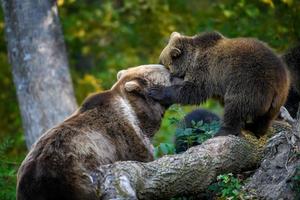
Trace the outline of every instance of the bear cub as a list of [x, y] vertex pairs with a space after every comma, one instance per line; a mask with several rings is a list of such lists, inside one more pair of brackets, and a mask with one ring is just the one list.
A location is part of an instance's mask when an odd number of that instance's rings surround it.
[[173, 77], [181, 78], [181, 82], [172, 83], [172, 86], [151, 88], [148, 93], [151, 97], [165, 104], [179, 103], [182, 104], [199, 104], [210, 98], [218, 99], [224, 106], [224, 114], [219, 132], [216, 134], [217, 136], [233, 134], [238, 135], [243, 127], [253, 132], [258, 137], [262, 136], [267, 130], [271, 122], [277, 115], [281, 106], [285, 103], [289, 89], [289, 77], [287, 69], [283, 61], [265, 44], [255, 39], [249, 38], [227, 38], [217, 32], [210, 32], [190, 37], [173, 32], [168, 43], [161, 53], [160, 58], [160, 63], [166, 66], [170, 71]]

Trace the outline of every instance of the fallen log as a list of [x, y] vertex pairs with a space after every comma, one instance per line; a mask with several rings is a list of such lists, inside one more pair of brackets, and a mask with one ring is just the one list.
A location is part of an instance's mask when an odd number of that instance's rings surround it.
[[196, 194], [205, 191], [210, 184], [214, 181], [219, 174], [230, 172], [235, 173], [256, 168], [260, 162], [262, 153], [255, 145], [240, 137], [234, 136], [223, 136], [210, 139], [205, 142], [201, 145], [191, 148], [184, 153], [170, 156], [165, 156], [152, 162], [146, 163], [131, 161], [121, 162], [117, 162], [113, 164], [102, 166], [96, 171], [91, 174], [90, 177], [100, 199], [167, 199], [175, 196]]

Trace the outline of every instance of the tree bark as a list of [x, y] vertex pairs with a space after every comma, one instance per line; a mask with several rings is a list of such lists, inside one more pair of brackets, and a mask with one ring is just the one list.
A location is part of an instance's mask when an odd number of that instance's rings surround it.
[[216, 180], [217, 175], [228, 172], [238, 172], [255, 168], [258, 164], [261, 158], [262, 152], [253, 145], [241, 137], [231, 136], [223, 136], [210, 139], [201, 145], [192, 148], [182, 154], [169, 156], [165, 156], [155, 161], [147, 163], [133, 162], [135, 161], [120, 162], [100, 167], [96, 172], [91, 174], [91, 179], [100, 199], [166, 199], [180, 195], [189, 195], [205, 191], [210, 184]]
[[60, 122], [74, 111], [77, 106], [75, 99], [67, 61], [66, 51], [60, 24], [55, 0], [2, 0], [2, 6], [4, 11], [5, 21], [5, 30], [8, 49], [9, 59], [12, 66], [12, 71], [21, 112], [27, 147], [29, 148], [43, 132]]
[[294, 180], [297, 175], [299, 178], [300, 154], [300, 139], [299, 135], [300, 119], [296, 120], [292, 120], [292, 127], [286, 127], [281, 126], [281, 131], [277, 134], [272, 137], [268, 142], [265, 148], [263, 158], [260, 166], [250, 178], [244, 186], [243, 189], [247, 195], [251, 199], [261, 199], [270, 200], [279, 199], [292, 200], [300, 198], [299, 189], [299, 180]]

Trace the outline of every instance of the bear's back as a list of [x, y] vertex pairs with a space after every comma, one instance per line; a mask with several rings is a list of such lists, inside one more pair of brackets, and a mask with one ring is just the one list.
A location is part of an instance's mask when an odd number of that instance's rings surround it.
[[267, 45], [262, 42], [252, 38], [239, 38], [229, 39], [225, 38], [220, 41], [208, 51], [209, 58], [208, 60], [209, 64], [208, 65], [211, 71], [211, 74], [220, 77], [224, 77], [224, 81], [242, 78], [243, 80], [251, 81], [250, 79], [258, 81], [268, 82], [271, 84], [282, 83], [282, 81], [286, 82], [288, 80], [281, 80], [282, 78], [286, 79], [288, 73], [285, 65], [282, 61]]

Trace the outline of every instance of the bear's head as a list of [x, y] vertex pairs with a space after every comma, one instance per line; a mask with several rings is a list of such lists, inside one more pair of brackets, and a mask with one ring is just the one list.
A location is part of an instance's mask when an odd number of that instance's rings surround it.
[[161, 120], [168, 106], [166, 105], [162, 105], [158, 102], [147, 96], [149, 88], [157, 86], [161, 86], [165, 87], [171, 85], [170, 80], [170, 74], [168, 70], [163, 65], [151, 64], [149, 65], [145, 65], [134, 67], [124, 70], [119, 71], [117, 75], [118, 80], [114, 85], [111, 90], [120, 95], [126, 102], [134, 112], [137, 117], [139, 121], [139, 124], [148, 137], [152, 137], [154, 133], [158, 130], [160, 126]]
[[208, 47], [213, 46], [216, 42], [224, 37], [220, 33], [216, 32], [211, 32], [205, 33], [191, 37], [182, 35], [174, 31], [171, 35], [168, 43], [161, 53], [159, 59], [160, 64], [164, 65], [170, 69], [172, 76], [180, 78], [184, 78], [188, 70], [192, 71], [196, 69], [196, 64], [200, 61], [201, 63], [202, 55], [204, 60], [205, 58], [202, 52], [204, 52]]

